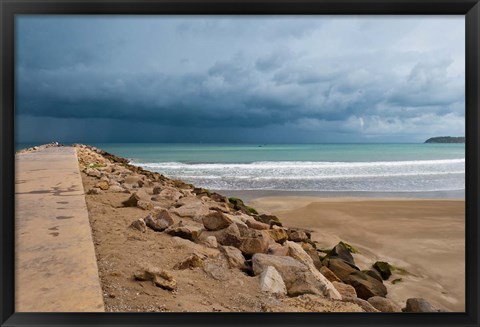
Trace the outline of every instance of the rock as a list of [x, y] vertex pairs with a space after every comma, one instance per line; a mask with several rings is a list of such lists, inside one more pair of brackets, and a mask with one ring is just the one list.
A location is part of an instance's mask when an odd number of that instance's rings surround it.
[[162, 192], [162, 187], [158, 186], [155, 186], [152, 191], [153, 195], [157, 195], [160, 194], [161, 190]]
[[260, 276], [260, 289], [264, 292], [283, 295], [287, 295], [287, 290], [284, 282], [281, 276], [277, 270], [272, 266], [268, 266], [262, 273]]
[[387, 293], [387, 290], [383, 283], [372, 277], [365, 274], [360, 271], [356, 271], [344, 279], [342, 281], [353, 286], [355, 288], [358, 297], [366, 300], [371, 297], [378, 296], [385, 297]]
[[101, 175], [100, 171], [96, 170], [97, 169], [88, 168], [85, 170], [85, 174], [91, 177], [93, 177], [100, 178], [101, 176]]
[[152, 203], [148, 201], [140, 200], [137, 203], [137, 207], [144, 210], [153, 210], [154, 207]]
[[342, 300], [345, 302], [350, 302], [356, 304], [362, 308], [365, 312], [378, 312], [380, 311], [374, 308], [369, 302], [363, 299], [355, 297], [346, 297]]
[[232, 224], [226, 228], [216, 231], [202, 231], [201, 235], [201, 239], [205, 239], [210, 236], [214, 236], [219, 244], [227, 246], [233, 246], [238, 248], [241, 243], [241, 239], [240, 232], [236, 224]]
[[199, 255], [202, 257], [217, 258], [220, 254], [220, 250], [206, 247], [203, 245], [195, 243], [187, 239], [179, 238], [181, 237], [173, 236], [172, 239], [172, 244], [174, 249], [185, 249], [189, 253], [194, 253]]
[[360, 271], [355, 266], [355, 268], [350, 265], [341, 259], [329, 259], [327, 262], [327, 266], [340, 280], [345, 281], [345, 280], [349, 275], [358, 271]]
[[155, 231], [161, 232], [168, 228], [169, 227], [174, 224], [174, 221], [172, 217], [169, 212], [165, 209], [162, 209], [154, 213], [150, 213], [145, 219], [145, 221], [146, 225]]
[[212, 210], [219, 211], [224, 213], [228, 213], [230, 212], [230, 208], [227, 203], [223, 202], [218, 202], [212, 201], [207, 198], [207, 200], [203, 203], [209, 208], [207, 209]]
[[[210, 213], [208, 207], [203, 204], [202, 201], [194, 197], [193, 198], [187, 197], [189, 198], [183, 198], [175, 204], [176, 208], [172, 209], [171, 212], [176, 214], [181, 217], [188, 217], [192, 218], [196, 221], [202, 222], [202, 217]], [[180, 208], [176, 206], [180, 204]], [[182, 203], [181, 201], [185, 199]]]
[[104, 181], [101, 181], [99, 182], [95, 185], [96, 187], [101, 189], [102, 190], [107, 190], [109, 189], [109, 185], [108, 182]]
[[259, 234], [249, 237], [243, 237], [240, 245], [239, 248], [243, 254], [248, 255], [252, 255], [256, 253], [266, 253], [268, 249], [269, 245], [269, 240], [265, 235], [261, 234]]
[[289, 241], [298, 242], [302, 242], [308, 240], [308, 237], [306, 233], [302, 231], [297, 230], [287, 229], [288, 239]]
[[316, 249], [312, 244], [303, 242], [301, 245], [304, 250], [312, 259], [314, 264], [318, 271], [319, 270], [323, 265], [321, 260]]
[[204, 244], [209, 247], [213, 248], [217, 248], [218, 246], [217, 240], [216, 237], [212, 236], [207, 236], [203, 242], [203, 244]]
[[109, 187], [109, 190], [113, 192], [120, 193], [124, 193], [126, 190], [122, 187], [118, 185], [113, 185]]
[[408, 298], [406, 302], [406, 308], [403, 310], [406, 312], [413, 312], [417, 313], [422, 312], [438, 312], [426, 299], [420, 298]]
[[208, 230], [215, 231], [226, 228], [232, 224], [233, 223], [231, 219], [221, 212], [215, 211], [213, 211], [203, 217], [202, 219], [204, 227]]
[[141, 200], [140, 196], [136, 193], [133, 193], [128, 199], [122, 202], [122, 205], [126, 207], [136, 207], [138, 202], [139, 201]]
[[381, 312], [402, 312], [401, 308], [399, 306], [389, 299], [383, 297], [375, 296], [370, 298], [367, 301], [374, 307]]
[[344, 242], [339, 242], [333, 249], [327, 253], [327, 258], [334, 258], [341, 259], [350, 264], [355, 265], [354, 259], [350, 251]]
[[258, 230], [267, 230], [271, 227], [267, 224], [265, 224], [261, 222], [259, 222], [252, 218], [253, 219], [250, 219], [246, 220], [246, 225], [250, 228]]
[[191, 226], [188, 226], [176, 227], [171, 226], [165, 230], [165, 234], [166, 233], [170, 235], [175, 236], [189, 240], [193, 242], [195, 242], [198, 238], [199, 233], [199, 229]]
[[156, 286], [168, 290], [172, 291], [176, 289], [177, 285], [176, 281], [171, 273], [167, 271], [154, 268], [147, 268], [134, 274], [135, 280], [146, 281], [151, 280]]
[[260, 215], [255, 217], [255, 219], [270, 226], [276, 225], [278, 226], [282, 226], [281, 222], [280, 222], [279, 218], [273, 215], [262, 214]]
[[240, 232], [240, 234], [243, 238], [243, 236], [248, 236], [250, 232], [250, 230], [243, 220], [243, 217], [229, 214], [226, 215], [232, 220], [234, 224], [236, 224]]
[[350, 285], [340, 282], [334, 281], [333, 280], [332, 284], [339, 293], [341, 294], [342, 298], [351, 297], [357, 298], [357, 294], [355, 288]]
[[204, 263], [201, 257], [194, 253], [175, 265], [173, 269], [181, 270], [188, 269], [192, 269], [200, 267], [203, 267]]
[[237, 268], [243, 270], [247, 268], [246, 264], [245, 259], [240, 250], [234, 247], [230, 246], [221, 246], [221, 251], [225, 256], [228, 262], [230, 268]]
[[319, 270], [322, 275], [324, 275], [329, 281], [333, 283], [334, 282], [341, 282], [341, 281], [330, 269], [325, 266], [322, 266]]
[[140, 181], [141, 181], [143, 176], [131, 174], [131, 175], [126, 176], [123, 182], [126, 184], [130, 184], [131, 185], [136, 184], [138, 185]]
[[223, 259], [223, 261], [215, 260], [211, 260], [213, 261], [208, 261], [204, 263], [204, 265], [203, 269], [205, 273], [212, 278], [216, 280], [223, 281], [225, 281], [229, 279], [229, 275], [227, 273], [228, 269], [227, 264]]
[[382, 261], [378, 261], [373, 264], [373, 268], [379, 272], [383, 280], [386, 280], [391, 276], [392, 272], [392, 266], [387, 262]]
[[270, 244], [268, 250], [267, 249], [267, 254], [281, 256], [287, 256], [288, 254], [288, 247], [284, 246], [281, 245], [277, 243], [272, 243], [274, 244]]
[[330, 281], [317, 270], [314, 264], [312, 259], [303, 249], [299, 244], [290, 241], [286, 241], [285, 244], [289, 249], [289, 256], [290, 256], [307, 266], [310, 271], [314, 277], [317, 281], [318, 287], [324, 296], [335, 299], [341, 299], [341, 295], [335, 288]]
[[254, 274], [257, 275], [261, 274], [269, 266], [273, 266], [281, 275], [287, 289], [288, 295], [293, 296], [308, 293], [316, 294], [320, 292], [315, 287], [315, 281], [313, 277], [309, 272], [307, 267], [293, 258], [286, 256], [275, 256], [258, 253], [252, 256], [252, 266]]
[[281, 228], [277, 228], [279, 229], [270, 229], [267, 231], [272, 239], [276, 242], [279, 243], [283, 243], [288, 239], [288, 235], [285, 229]]
[[140, 218], [132, 222], [130, 226], [132, 228], [141, 231], [142, 233], [146, 232], [146, 224], [144, 220], [145, 219]]
[[101, 189], [100, 188], [94, 187], [95, 188], [91, 188], [87, 193], [87, 194], [94, 195], [102, 194], [103, 193]]
[[159, 196], [166, 199], [173, 201], [176, 201], [183, 197], [183, 194], [177, 190], [173, 188], [165, 188], [160, 191]]
[[381, 282], [383, 282], [383, 280], [380, 274], [377, 270], [371, 269], [369, 270], [364, 270], [363, 272], [368, 275], [376, 279]]

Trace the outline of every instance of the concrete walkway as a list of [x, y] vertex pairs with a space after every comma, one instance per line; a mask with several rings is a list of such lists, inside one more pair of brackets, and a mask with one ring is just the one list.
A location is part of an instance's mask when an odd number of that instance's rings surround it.
[[93, 242], [82, 182], [75, 149], [71, 147], [56, 147], [16, 155], [16, 268], [15, 302], [17, 312], [93, 312], [104, 311], [104, 306]]

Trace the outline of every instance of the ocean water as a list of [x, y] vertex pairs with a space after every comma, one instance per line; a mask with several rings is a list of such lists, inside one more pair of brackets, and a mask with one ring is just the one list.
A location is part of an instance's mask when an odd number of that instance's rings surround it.
[[149, 170], [156, 171], [172, 178], [180, 179], [198, 186], [216, 190], [252, 190], [342, 192], [416, 192], [461, 191], [465, 189], [465, 144], [321, 144], [275, 145], [263, 144], [259, 145], [243, 144], [93, 144], [107, 151], [129, 159], [135, 164]]

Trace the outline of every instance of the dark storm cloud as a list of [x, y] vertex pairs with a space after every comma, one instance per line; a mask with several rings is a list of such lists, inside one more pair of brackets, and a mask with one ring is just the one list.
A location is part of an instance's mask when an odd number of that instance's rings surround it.
[[[55, 134], [55, 122], [96, 126], [95, 120], [108, 122], [110, 132], [101, 134], [93, 129], [87, 132], [110, 141], [117, 141], [122, 135], [122, 129], [129, 124], [144, 131], [143, 136], [130, 134], [136, 141], [156, 139], [183, 140], [186, 134], [195, 140], [208, 141], [221, 135], [227, 140], [239, 142], [264, 138], [268, 142], [286, 142], [278, 130], [289, 132], [294, 142], [348, 141], [386, 139], [393, 141], [418, 140], [431, 135], [464, 135], [464, 30], [463, 17], [358, 18], [312, 17], [243, 18], [133, 17], [46, 17], [24, 17], [18, 19], [16, 80], [17, 90], [17, 115], [23, 117], [17, 129], [27, 129], [36, 119], [53, 128], [52, 133], [38, 128], [38, 136]], [[59, 137], [86, 138], [86, 130], [78, 128], [57, 133]], [[36, 135], [22, 132], [20, 136], [27, 139]]]

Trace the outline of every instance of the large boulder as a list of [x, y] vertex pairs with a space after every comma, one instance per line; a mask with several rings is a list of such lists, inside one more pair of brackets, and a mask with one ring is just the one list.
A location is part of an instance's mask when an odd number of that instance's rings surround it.
[[272, 239], [276, 242], [279, 243], [283, 243], [288, 239], [288, 235], [285, 229], [281, 228], [276, 228], [274, 229], [270, 229], [267, 231]]
[[339, 292], [335, 288], [329, 280], [318, 271], [314, 264], [313, 260], [303, 249], [299, 244], [290, 241], [286, 241], [285, 244], [289, 249], [289, 256], [290, 256], [307, 266], [309, 270], [317, 281], [317, 285], [324, 296], [335, 299], [340, 299], [342, 298]]
[[275, 256], [258, 253], [252, 256], [252, 267], [255, 275], [259, 275], [270, 266], [274, 267], [280, 274], [287, 288], [288, 295], [293, 296], [310, 293], [311, 294], [319, 294], [320, 292], [315, 286], [316, 282], [306, 266], [291, 257], [285, 256]]
[[246, 225], [250, 228], [258, 230], [267, 230], [271, 227], [269, 225], [258, 221], [252, 218], [245, 221]]
[[165, 209], [160, 209], [160, 210], [153, 213], [151, 213], [144, 219], [147, 226], [154, 230], [155, 231], [159, 231], [159, 232], [163, 231], [175, 223], [170, 213]]
[[298, 242], [303, 242], [309, 240], [309, 238], [305, 231], [291, 229], [287, 229], [288, 239], [289, 241]]
[[310, 243], [308, 243], [302, 242], [301, 245], [304, 250], [312, 259], [315, 266], [319, 271], [322, 266], [323, 266], [323, 264], [317, 251], [315, 247]]
[[257, 216], [256, 215], [255, 219], [270, 226], [282, 226], [282, 225], [278, 217], [273, 215], [261, 214]]
[[172, 236], [176, 236], [182, 238], [195, 242], [198, 238], [200, 230], [198, 227], [190, 226], [171, 226], [165, 230], [165, 234], [166, 233]]
[[392, 272], [392, 266], [387, 262], [382, 261], [378, 261], [373, 264], [373, 268], [378, 271], [381, 276], [383, 280], [386, 280], [391, 276]]
[[351, 252], [350, 248], [343, 242], [339, 242], [333, 249], [328, 252], [326, 257], [329, 258], [334, 258], [341, 259], [352, 265], [355, 265], [354, 259], [351, 253]]
[[342, 281], [353, 286], [357, 293], [358, 297], [366, 300], [374, 296], [378, 296], [385, 297], [387, 293], [387, 290], [383, 283], [372, 277], [367, 275], [360, 271], [356, 271], [344, 279]]
[[240, 250], [234, 247], [230, 246], [221, 246], [220, 248], [222, 253], [223, 253], [226, 258], [230, 268], [237, 268], [243, 270], [247, 268], [246, 264], [245, 259]]
[[356, 291], [355, 290], [352, 286], [341, 282], [333, 281], [332, 284], [335, 288], [341, 294], [342, 298], [353, 297], [357, 297]]
[[341, 280], [326, 266], [322, 266], [319, 270], [322, 274], [323, 275], [331, 282], [341, 282]]
[[200, 234], [200, 239], [205, 240], [210, 236], [214, 236], [219, 244], [227, 246], [233, 246], [238, 248], [242, 242], [240, 232], [236, 224], [230, 224], [227, 228], [216, 231], [202, 231], [201, 236]]
[[204, 216], [210, 213], [210, 211], [207, 206], [204, 205], [203, 202], [195, 197], [185, 197], [176, 202], [175, 207], [171, 212], [181, 217], [188, 217], [192, 218], [196, 221], [201, 222]]
[[180, 199], [183, 195], [181, 192], [174, 188], [168, 187], [164, 188], [163, 188], [158, 195], [163, 198], [168, 199], [166, 200], [176, 201]]
[[256, 253], [266, 253], [269, 247], [270, 240], [265, 234], [260, 233], [251, 236], [243, 237], [239, 248], [243, 254], [250, 256]]
[[383, 297], [375, 296], [370, 298], [367, 301], [374, 307], [381, 312], [402, 312], [401, 308], [399, 306], [389, 299]]
[[350, 265], [341, 259], [329, 259], [327, 262], [327, 266], [340, 280], [344, 281], [349, 275], [358, 271], [360, 270], [356, 267]]
[[287, 256], [289, 251], [288, 247], [282, 245], [277, 243], [272, 243], [274, 244], [270, 244], [268, 250], [267, 249], [267, 254], [281, 256]]
[[406, 307], [403, 312], [412, 312], [416, 313], [425, 312], [438, 312], [438, 310], [431, 305], [426, 299], [420, 298], [408, 298], [406, 302]]
[[269, 293], [277, 294], [282, 295], [287, 295], [287, 290], [285, 284], [279, 272], [272, 266], [268, 266], [262, 273], [260, 276], [260, 287], [262, 291]]
[[383, 278], [382, 277], [378, 271], [374, 269], [370, 269], [368, 270], [364, 270], [363, 272], [368, 275], [380, 281], [381, 282], [383, 282]]
[[374, 307], [367, 301], [363, 299], [355, 297], [346, 297], [342, 300], [345, 302], [350, 302], [355, 304], [359, 306], [366, 312], [381, 312], [378, 310]]
[[202, 219], [204, 227], [208, 230], [215, 231], [220, 230], [226, 228], [232, 224], [233, 223], [231, 219], [223, 213], [217, 211], [213, 211], [203, 217]]

